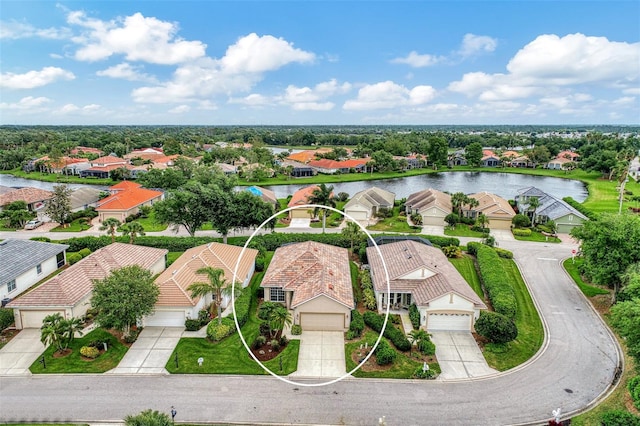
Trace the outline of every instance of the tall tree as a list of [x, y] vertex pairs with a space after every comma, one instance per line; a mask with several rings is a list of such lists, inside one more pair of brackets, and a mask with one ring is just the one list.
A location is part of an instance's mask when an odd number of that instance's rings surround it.
[[65, 227], [68, 222], [69, 217], [71, 213], [71, 204], [70, 197], [73, 191], [73, 190], [66, 185], [57, 185], [53, 187], [53, 197], [49, 200], [47, 202], [45, 213], [54, 221]]
[[[218, 324], [221, 324], [222, 316], [222, 300], [223, 296], [230, 296], [232, 292], [232, 287], [226, 280], [224, 276], [224, 271], [221, 269], [208, 266], [197, 270], [197, 274], [204, 274], [208, 277], [208, 282], [195, 282], [187, 287], [187, 291], [190, 291], [192, 297], [204, 297], [209, 294], [212, 294], [214, 299], [217, 310], [217, 314]], [[235, 287], [233, 289], [234, 296], [237, 298], [242, 290], [239, 283], [235, 283]]]
[[125, 337], [129, 335], [131, 326], [137, 324], [143, 317], [152, 313], [159, 294], [159, 288], [154, 282], [152, 273], [138, 265], [133, 265], [113, 270], [109, 276], [101, 280], [95, 280], [91, 300], [91, 304], [98, 312], [95, 318], [96, 322], [102, 327], [109, 328], [114, 328], [122, 331]]
[[532, 226], [537, 222], [536, 217], [536, 212], [537, 208], [540, 206], [540, 201], [538, 197], [532, 197], [528, 199], [528, 211], [531, 212], [531, 222]]
[[352, 221], [348, 221], [343, 229], [341, 233], [350, 241], [350, 249], [353, 254], [354, 245], [361, 242], [365, 237], [364, 233], [358, 224]]
[[123, 236], [129, 236], [129, 243], [134, 245], [136, 236], [141, 235], [139, 236], [144, 236], [145, 234], [143, 225], [136, 221], [133, 221], [128, 223], [122, 224], [117, 230], [122, 233]]
[[28, 210], [26, 202], [22, 200], [18, 200], [8, 204], [0, 211], [0, 219], [5, 220], [8, 227], [15, 228], [23, 228], [27, 222], [33, 218], [34, 214]]
[[466, 147], [465, 152], [465, 157], [469, 166], [476, 167], [480, 166], [482, 157], [482, 145], [478, 142], [473, 142]]
[[103, 231], [107, 231], [107, 232], [111, 237], [112, 243], [116, 242], [115, 241], [115, 235], [118, 228], [121, 224], [121, 223], [118, 219], [111, 217], [109, 217], [104, 220], [99, 230]]
[[[323, 183], [316, 187], [312, 192], [308, 198], [308, 203], [318, 205], [324, 206], [335, 207], [336, 203], [335, 198], [333, 194], [333, 185], [327, 186]], [[322, 221], [322, 225], [323, 233], [325, 233], [326, 227], [326, 209], [323, 209]], [[314, 215], [318, 216], [317, 215], [321, 208], [316, 206], [314, 209]]]
[[462, 216], [462, 208], [465, 203], [466, 205], [466, 202], [468, 198], [464, 193], [460, 192], [455, 192], [451, 197], [452, 209], [457, 213], [459, 218], [463, 217]]
[[155, 204], [154, 207], [156, 220], [162, 223], [167, 223], [173, 226], [173, 230], [177, 232], [180, 226], [184, 226], [191, 237], [195, 236], [196, 230], [209, 220], [211, 215], [212, 201], [214, 194], [210, 188], [198, 182], [191, 181], [182, 187], [178, 189], [167, 191], [165, 199]]

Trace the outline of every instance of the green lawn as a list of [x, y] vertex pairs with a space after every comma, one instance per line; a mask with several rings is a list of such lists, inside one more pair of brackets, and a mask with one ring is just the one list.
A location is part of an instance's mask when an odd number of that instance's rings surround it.
[[474, 261], [469, 255], [464, 255], [460, 258], [450, 258], [449, 260], [458, 271], [463, 277], [478, 296], [483, 300], [485, 300], [484, 292], [483, 292], [478, 273], [476, 269]]
[[367, 229], [373, 231], [386, 232], [409, 233], [421, 233], [421, 226], [412, 226], [408, 224], [406, 216], [398, 215], [398, 207], [395, 207], [393, 217], [379, 220], [376, 224], [367, 227]]
[[579, 272], [580, 267], [584, 261], [582, 258], [578, 258], [574, 259], [566, 259], [563, 263], [564, 268], [574, 281], [586, 297], [591, 297], [602, 294], [608, 294], [611, 292], [604, 288], [592, 285], [586, 284], [583, 280]]
[[80, 218], [73, 221], [66, 227], [58, 226], [52, 229], [51, 228], [51, 232], [79, 232], [87, 230], [92, 227], [85, 222], [88, 221], [84, 218]]
[[539, 350], [544, 338], [544, 333], [541, 320], [526, 286], [515, 263], [509, 259], [501, 259], [510, 279], [517, 300], [517, 313], [515, 321], [518, 331], [517, 339], [504, 345], [492, 344], [485, 345], [484, 356], [491, 367], [500, 371], [504, 371], [519, 365], [531, 358]]
[[[345, 217], [340, 213], [332, 211], [328, 211], [329, 215], [326, 220], [326, 228], [333, 228], [337, 227], [341, 224]], [[317, 222], [313, 222], [309, 225], [313, 228], [322, 228], [322, 221], [321, 219]], [[342, 211], [346, 202], [337, 202], [335, 208]]]
[[25, 172], [19, 168], [1, 172], [0, 173], [9, 174], [22, 178], [55, 183], [69, 183], [93, 185], [97, 185], [110, 186], [118, 182], [111, 179], [87, 178], [82, 178], [78, 176], [67, 176], [59, 174], [55, 174], [36, 172]]
[[514, 235], [514, 239], [521, 241], [544, 242], [556, 243], [560, 243], [562, 241], [556, 237], [548, 237], [544, 235], [540, 232], [532, 230], [531, 235], [527, 236], [520, 236]]
[[[249, 354], [243, 344], [237, 332], [219, 342], [210, 342], [204, 338], [181, 338], [165, 368], [172, 374], [192, 374], [196, 373], [209, 374], [234, 374], [255, 375], [268, 374]], [[266, 367], [276, 374], [287, 375], [296, 371], [300, 341], [292, 340], [278, 357], [264, 363]], [[242, 329], [242, 335], [247, 343], [251, 344], [259, 332], [259, 320], [256, 315], [257, 305], [257, 294], [264, 272], [255, 274], [249, 287], [254, 294], [251, 305], [249, 319]], [[203, 367], [198, 366], [197, 359], [201, 357], [204, 358]], [[178, 366], [175, 361], [176, 353], [178, 354]], [[280, 359], [282, 359], [282, 372], [280, 368]], [[267, 258], [266, 267], [269, 259]]]
[[167, 255], [167, 267], [172, 264], [175, 260], [181, 256], [184, 252], [169, 252]]
[[477, 238], [481, 238], [485, 235], [481, 232], [473, 231], [469, 225], [458, 223], [460, 224], [456, 224], [455, 230], [450, 228], [452, 227], [446, 226], [443, 233], [447, 236], [473, 237]]
[[[73, 373], [103, 373], [116, 367], [126, 353], [128, 348], [120, 342], [106, 330], [98, 328], [80, 338], [76, 338], [69, 347], [74, 351], [71, 354], [62, 358], [54, 358], [53, 355], [55, 349], [51, 346], [46, 349], [43, 354], [46, 365], [46, 370], [40, 361], [41, 357], [30, 366], [30, 371], [34, 374]], [[80, 348], [97, 339], [109, 339], [110, 343], [108, 350], [92, 361], [85, 360], [80, 354]]]
[[[406, 379], [412, 378], [415, 371], [423, 366], [423, 361], [419, 359], [420, 356], [415, 349], [410, 357], [409, 352], [405, 353], [396, 350], [398, 354], [396, 359], [391, 367], [387, 369], [378, 371], [363, 371], [362, 368], [352, 374], [354, 377], [363, 378], [383, 378]], [[368, 329], [361, 338], [346, 343], [345, 348], [345, 356], [347, 373], [356, 367], [357, 363], [351, 359], [354, 351], [359, 351], [360, 345], [367, 341], [369, 347], [373, 347], [379, 335], [373, 331]], [[435, 362], [429, 364], [430, 369], [438, 374], [441, 372], [439, 364]], [[389, 346], [393, 346], [389, 341]], [[368, 362], [372, 362], [370, 358]]]
[[163, 231], [169, 226], [166, 224], [160, 223], [155, 220], [155, 212], [152, 210], [149, 215], [145, 218], [140, 218], [135, 221], [139, 222], [143, 227], [145, 232], [158, 232]]

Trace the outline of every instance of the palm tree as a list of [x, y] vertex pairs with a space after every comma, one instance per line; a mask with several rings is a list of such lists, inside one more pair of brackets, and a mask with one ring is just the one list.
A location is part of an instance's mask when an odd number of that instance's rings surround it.
[[121, 224], [121, 223], [118, 219], [111, 217], [106, 219], [102, 222], [102, 226], [99, 228], [102, 232], [106, 230], [109, 235], [111, 235], [112, 243], [116, 242], [115, 241], [115, 234], [117, 229]]
[[532, 227], [534, 226], [535, 218], [535, 213], [537, 209], [540, 205], [540, 200], [536, 197], [530, 197], [528, 201], [528, 210], [531, 211], [531, 223]]
[[354, 243], [361, 240], [363, 236], [363, 233], [360, 227], [356, 222], [348, 221], [345, 227], [342, 231], [343, 235], [350, 240], [351, 247], [351, 251], [353, 254]]
[[268, 321], [272, 339], [274, 337], [278, 330], [282, 330], [286, 325], [291, 325], [292, 321], [292, 317], [290, 312], [284, 305], [278, 304], [275, 308], [271, 310]]
[[46, 346], [55, 345], [57, 351], [62, 351], [62, 346], [61, 342], [63, 339], [63, 334], [60, 325], [60, 321], [63, 320], [62, 316], [58, 313], [49, 315], [44, 318], [42, 327], [41, 328], [41, 342]]
[[477, 220], [477, 221], [483, 229], [488, 221], [487, 216], [481, 213], [478, 217]]
[[464, 204], [468, 206], [469, 208], [469, 210], [472, 210], [474, 208], [479, 206], [479, 201], [476, 199], [471, 197], [465, 196], [465, 199]]
[[[221, 304], [223, 296], [229, 296], [232, 292], [232, 286], [228, 283], [224, 277], [224, 270], [208, 266], [199, 269], [195, 272], [199, 274], [206, 274], [209, 280], [208, 282], [195, 282], [188, 286], [187, 290], [191, 292], [191, 297], [203, 297], [209, 294], [213, 294], [217, 310], [218, 325], [221, 325], [221, 319], [222, 309]], [[238, 297], [241, 291], [239, 283], [236, 283], [233, 288], [234, 296]]]
[[62, 332], [63, 340], [62, 345], [63, 349], [67, 349], [75, 337], [76, 332], [81, 336], [83, 333], [82, 331], [84, 327], [83, 321], [79, 318], [73, 317], [71, 318], [62, 320], [60, 323], [60, 328]]
[[136, 236], [141, 235], [139, 236], [144, 236], [145, 234], [143, 225], [136, 221], [128, 223], [122, 224], [117, 230], [125, 236], [129, 235], [130, 239], [129, 243], [134, 244]]
[[[327, 186], [323, 183], [313, 190], [311, 194], [308, 198], [308, 203], [313, 204], [324, 206], [335, 207], [336, 203], [335, 198], [333, 194], [333, 185]], [[323, 230], [324, 234], [326, 227], [326, 214], [323, 214], [322, 218]], [[314, 207], [314, 215], [317, 215], [321, 207]]]
[[463, 204], [465, 204], [467, 197], [464, 193], [460, 192], [455, 192], [451, 197], [452, 208], [458, 215], [460, 218], [462, 215], [462, 208]]
[[[414, 343], [418, 349], [422, 341], [427, 340], [429, 339], [429, 335], [426, 331], [422, 329], [417, 329], [419, 330], [412, 330], [409, 334], [409, 339], [411, 342], [413, 347]], [[411, 352], [411, 347], [410, 350]]]

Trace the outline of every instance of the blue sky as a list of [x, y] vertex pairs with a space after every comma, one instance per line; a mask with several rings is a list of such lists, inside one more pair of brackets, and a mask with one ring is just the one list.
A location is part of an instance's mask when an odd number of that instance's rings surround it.
[[200, 124], [204, 125], [407, 124], [640, 124], [640, 1], [446, 1], [260, 1], [48, 1], [2, 0], [0, 7], [0, 124]]

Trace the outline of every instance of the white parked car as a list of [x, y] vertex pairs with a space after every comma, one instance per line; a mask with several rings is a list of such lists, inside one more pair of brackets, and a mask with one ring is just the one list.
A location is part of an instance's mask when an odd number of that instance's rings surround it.
[[28, 222], [27, 223], [24, 228], [24, 229], [28, 230], [32, 230], [37, 228], [45, 223], [39, 220], [35, 219]]

